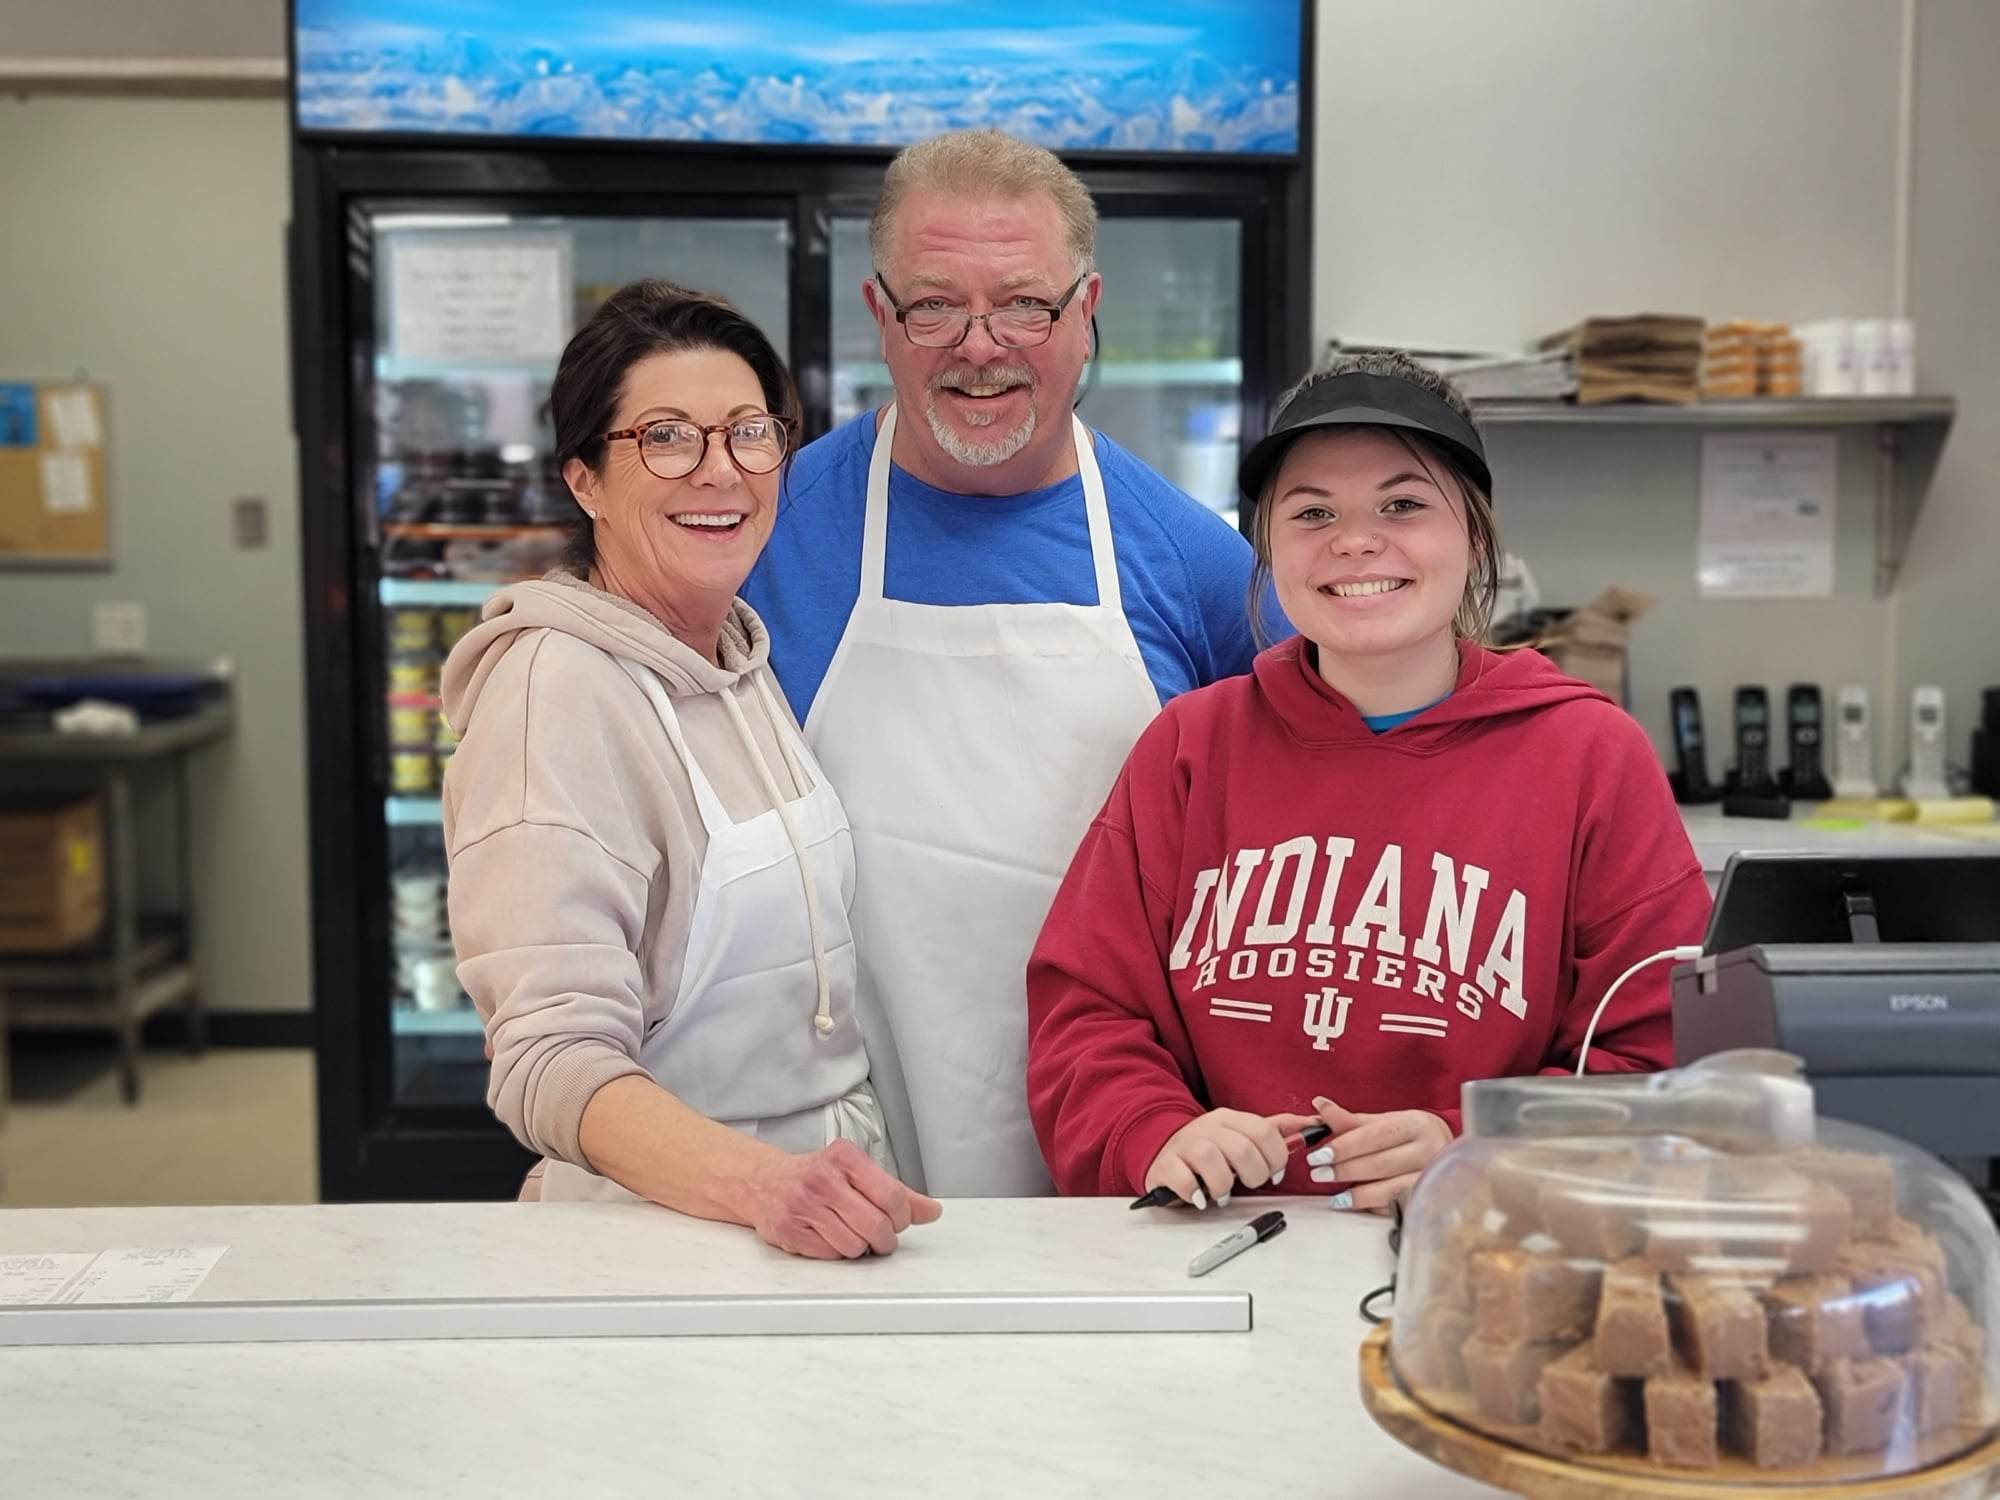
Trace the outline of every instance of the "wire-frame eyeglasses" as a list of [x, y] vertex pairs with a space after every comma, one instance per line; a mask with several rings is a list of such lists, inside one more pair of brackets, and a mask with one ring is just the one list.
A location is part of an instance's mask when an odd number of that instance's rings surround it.
[[1024, 300], [980, 314], [972, 314], [961, 308], [934, 304], [936, 299], [924, 298], [907, 307], [899, 301], [878, 270], [874, 276], [910, 342], [920, 347], [948, 349], [962, 345], [975, 321], [984, 323], [989, 337], [999, 346], [1013, 348], [1036, 347], [1048, 341], [1056, 321], [1091, 273], [1080, 274], [1053, 304]]

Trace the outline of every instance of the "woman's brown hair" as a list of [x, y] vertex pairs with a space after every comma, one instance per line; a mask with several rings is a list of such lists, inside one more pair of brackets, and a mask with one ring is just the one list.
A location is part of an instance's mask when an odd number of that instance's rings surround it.
[[[707, 349], [732, 353], [743, 359], [757, 377], [768, 410], [798, 431], [802, 410], [794, 382], [772, 343], [751, 320], [721, 296], [692, 291], [662, 279], [630, 282], [613, 293], [570, 340], [561, 357], [551, 390], [549, 409], [555, 436], [554, 462], [559, 473], [573, 457], [600, 471], [606, 449], [602, 434], [611, 427], [629, 370], [651, 355]], [[593, 524], [580, 505], [569, 531], [564, 567], [579, 577], [587, 577], [596, 562]]]

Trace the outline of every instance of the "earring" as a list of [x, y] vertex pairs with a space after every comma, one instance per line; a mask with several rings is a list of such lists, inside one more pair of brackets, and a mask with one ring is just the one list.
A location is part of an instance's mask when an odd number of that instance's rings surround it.
[[595, 510], [585, 509], [586, 516], [594, 521], [598, 518], [598, 514]]

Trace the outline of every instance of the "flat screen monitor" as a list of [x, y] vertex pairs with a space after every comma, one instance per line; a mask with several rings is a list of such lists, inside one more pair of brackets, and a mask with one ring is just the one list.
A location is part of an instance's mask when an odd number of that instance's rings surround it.
[[2000, 943], [2000, 851], [1971, 848], [1963, 851], [1854, 853], [1826, 852], [1738, 853], [1728, 861], [1711, 913], [1703, 948], [1711, 956], [1755, 944], [1842, 944], [1852, 941], [1846, 897], [1857, 893], [1871, 898], [1881, 943]]
[[295, 122], [301, 134], [489, 137], [896, 147], [951, 129], [992, 125], [1059, 151], [1293, 156], [1299, 152], [1305, 16], [1302, 0], [1016, 0], [999, 5], [901, 0], [767, 0], [739, 7], [671, 0], [294, 0], [292, 34]]

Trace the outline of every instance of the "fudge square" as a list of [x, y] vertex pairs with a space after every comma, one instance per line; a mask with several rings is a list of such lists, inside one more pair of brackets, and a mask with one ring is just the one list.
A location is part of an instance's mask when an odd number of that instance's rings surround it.
[[1538, 1380], [1545, 1367], [1566, 1352], [1567, 1345], [1516, 1340], [1495, 1340], [1480, 1336], [1466, 1343], [1463, 1360], [1475, 1402], [1481, 1412], [1495, 1422], [1516, 1425], [1534, 1424], [1538, 1419]]
[[1611, 1376], [1595, 1364], [1591, 1346], [1584, 1343], [1543, 1368], [1538, 1384], [1539, 1434], [1543, 1444], [1562, 1453], [1601, 1454], [1612, 1452], [1632, 1441], [1638, 1425], [1637, 1390], [1632, 1382]]
[[1472, 1259], [1471, 1269], [1478, 1334], [1494, 1342], [1522, 1341], [1571, 1343], [1586, 1336], [1591, 1328], [1601, 1273], [1593, 1268], [1572, 1265], [1558, 1257], [1507, 1249], [1481, 1252]]
[[[1840, 1258], [1837, 1270], [1853, 1284], [1855, 1298], [1863, 1308], [1867, 1335], [1876, 1353], [1901, 1355], [1925, 1342], [1936, 1309], [1941, 1314], [1944, 1286], [1942, 1254], [1926, 1254], [1926, 1245], [1865, 1242], [1851, 1245]], [[1928, 1250], [1935, 1251], [1935, 1243], [1928, 1241]]]
[[1592, 1340], [1595, 1367], [1612, 1376], [1633, 1378], [1665, 1373], [1672, 1369], [1672, 1352], [1667, 1315], [1657, 1272], [1643, 1260], [1631, 1259], [1608, 1266], [1603, 1273]]
[[1853, 1231], [1857, 1237], [1872, 1239], [1885, 1235], [1896, 1212], [1895, 1172], [1889, 1157], [1874, 1153], [1817, 1148], [1792, 1153], [1786, 1160], [1793, 1169], [1842, 1193], [1852, 1206]]
[[1745, 1288], [1696, 1275], [1669, 1276], [1667, 1305], [1675, 1350], [1694, 1372], [1710, 1380], [1754, 1379], [1764, 1374], [1768, 1361], [1766, 1315], [1756, 1298]]
[[1898, 1362], [1903, 1368], [1919, 1433], [1929, 1435], [1958, 1422], [1965, 1408], [1971, 1372], [1959, 1350], [1942, 1344], [1931, 1344], [1915, 1350]]
[[1862, 1304], [1853, 1295], [1851, 1284], [1842, 1278], [1822, 1276], [1780, 1280], [1761, 1294], [1766, 1314], [1769, 1358], [1794, 1364], [1813, 1374], [1835, 1359], [1867, 1356], [1871, 1351], [1863, 1321]]
[[1670, 1373], [1647, 1378], [1642, 1385], [1648, 1456], [1657, 1464], [1679, 1467], [1712, 1467], [1719, 1461], [1719, 1412], [1717, 1386], [1680, 1366]]
[[1643, 1181], [1587, 1181], [1559, 1177], [1544, 1183], [1539, 1196], [1539, 1217], [1543, 1228], [1573, 1255], [1609, 1262], [1638, 1254], [1645, 1242], [1645, 1220], [1651, 1209], [1651, 1200]]
[[1472, 1331], [1471, 1312], [1431, 1299], [1416, 1316], [1392, 1322], [1392, 1347], [1397, 1368], [1410, 1383], [1463, 1392], [1468, 1387], [1463, 1351]]
[[1826, 1450], [1832, 1455], [1849, 1455], [1879, 1450], [1895, 1439], [1904, 1396], [1904, 1374], [1894, 1361], [1882, 1358], [1834, 1360], [1813, 1377], [1824, 1408]]
[[1810, 1380], [1795, 1366], [1779, 1365], [1762, 1379], [1731, 1381], [1724, 1385], [1724, 1421], [1730, 1448], [1761, 1468], [1797, 1467], [1819, 1459], [1823, 1437], [1823, 1414], [1819, 1395]]

